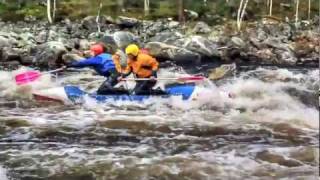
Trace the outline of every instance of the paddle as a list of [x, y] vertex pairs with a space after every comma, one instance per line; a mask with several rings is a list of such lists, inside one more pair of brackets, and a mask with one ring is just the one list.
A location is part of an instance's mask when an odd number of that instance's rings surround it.
[[18, 74], [15, 76], [15, 80], [17, 85], [21, 85], [26, 84], [32, 82], [36, 80], [41, 76], [43, 75], [52, 73], [64, 70], [66, 68], [60, 68], [55, 70], [54, 70], [43, 73], [34, 70], [25, 72], [23, 73]]
[[205, 80], [205, 77], [201, 76], [188, 76], [190, 77], [186, 77], [172, 78], [157, 78], [153, 79], [149, 78], [125, 78], [121, 80], [123, 81], [140, 81], [155, 80], [162, 80], [177, 81], [201, 81]]

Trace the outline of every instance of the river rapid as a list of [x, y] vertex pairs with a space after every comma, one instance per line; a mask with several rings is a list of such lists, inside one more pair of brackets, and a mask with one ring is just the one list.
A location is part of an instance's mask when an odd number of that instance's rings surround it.
[[[30, 99], [31, 88], [40, 89], [57, 86], [61, 84], [74, 84], [90, 91], [95, 90], [103, 80], [90, 71], [72, 72], [66, 73], [55, 78], [46, 75], [30, 86], [20, 87], [16, 86], [12, 78], [20, 71], [0, 71], [0, 179], [45, 180], [72, 180], [78, 179], [89, 180], [93, 179], [104, 180], [110, 179], [119, 180], [200, 180], [223, 179], [317, 179], [319, 171], [319, 103], [318, 99], [319, 81], [319, 69], [301, 69], [267, 68], [259, 67], [251, 70], [239, 71], [234, 75], [206, 85], [206, 94], [191, 102], [183, 102], [179, 97], [166, 100], [155, 98], [143, 103], [123, 102], [110, 102], [99, 105], [91, 99], [86, 99], [84, 103], [79, 105], [36, 102]], [[163, 69], [159, 76], [171, 76], [184, 73], [175, 69]], [[232, 98], [225, 94], [231, 94]]]

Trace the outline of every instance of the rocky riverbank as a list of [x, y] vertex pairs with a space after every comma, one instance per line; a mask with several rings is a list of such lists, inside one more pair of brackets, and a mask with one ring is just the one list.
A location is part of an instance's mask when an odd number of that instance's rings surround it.
[[101, 41], [109, 45], [111, 51], [117, 48], [123, 48], [130, 43], [138, 43], [142, 47], [149, 49], [150, 54], [155, 55], [161, 62], [170, 61], [176, 64], [188, 64], [192, 63], [202, 64], [210, 62], [227, 63], [235, 62], [238, 63], [245, 63], [281, 65], [299, 65], [318, 66], [320, 49], [319, 22], [319, 16], [307, 23], [301, 23], [297, 29], [294, 25], [295, 24], [265, 20], [251, 24], [246, 24], [246, 28], [240, 33], [234, 30], [234, 26], [233, 21], [222, 26], [215, 26], [211, 27], [203, 22], [182, 25], [175, 21], [168, 19], [163, 19], [155, 21], [144, 21], [132, 18], [123, 17], [119, 17], [115, 19], [105, 16], [100, 17], [99, 28], [96, 22], [96, 17], [90, 16], [81, 20], [72, 22], [68, 19], [49, 26], [46, 22], [27, 21], [14, 23], [6, 22], [0, 22], [0, 65], [5, 68], [15, 68], [21, 65], [30, 66], [34, 66], [45, 69], [50, 69], [58, 67], [63, 61], [64, 54], [71, 53], [87, 49], [92, 42]]

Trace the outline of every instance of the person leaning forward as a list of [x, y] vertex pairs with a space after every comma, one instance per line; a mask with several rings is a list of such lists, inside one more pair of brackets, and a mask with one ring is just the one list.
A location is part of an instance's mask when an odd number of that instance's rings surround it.
[[132, 92], [132, 94], [141, 95], [146, 95], [151, 94], [152, 88], [156, 83], [157, 73], [157, 72], [159, 68], [159, 64], [156, 59], [149, 55], [145, 53], [141, 52], [138, 46], [134, 44], [132, 44], [127, 47], [125, 51], [128, 57], [128, 61], [127, 66], [125, 70], [120, 79], [121, 80], [122, 78], [127, 76], [133, 73], [136, 78], [150, 78], [150, 80], [142, 81], [136, 81], [136, 85]]
[[88, 67], [92, 67], [98, 74], [103, 76], [107, 78], [106, 79], [98, 89], [97, 94], [107, 95], [110, 94], [123, 94], [123, 91], [119, 91], [113, 87], [118, 83], [118, 78], [121, 74], [122, 71], [119, 68], [120, 64], [119, 64], [117, 59], [117, 55], [113, 55], [113, 57], [111, 54], [105, 53], [105, 49], [103, 45], [101, 44], [96, 44], [91, 46], [90, 51], [92, 55], [92, 57], [73, 62], [74, 63], [67, 64], [67, 67], [80, 68]]

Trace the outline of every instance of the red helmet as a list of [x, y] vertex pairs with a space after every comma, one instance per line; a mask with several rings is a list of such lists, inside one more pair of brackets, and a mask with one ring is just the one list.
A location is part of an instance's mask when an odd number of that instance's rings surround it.
[[94, 44], [96, 45], [92, 45], [90, 48], [90, 50], [95, 56], [98, 55], [102, 54], [104, 51], [104, 50], [103, 46], [99, 44]]

